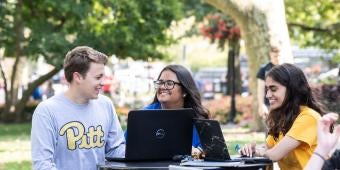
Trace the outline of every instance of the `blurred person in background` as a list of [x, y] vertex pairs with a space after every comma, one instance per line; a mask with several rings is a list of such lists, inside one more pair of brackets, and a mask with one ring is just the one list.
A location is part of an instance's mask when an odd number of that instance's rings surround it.
[[269, 54], [270, 58], [270, 62], [266, 64], [261, 66], [257, 74], [257, 92], [258, 110], [258, 114], [263, 118], [264, 118], [268, 115], [269, 111], [268, 110], [269, 106], [269, 102], [267, 98], [265, 96], [265, 77], [266, 75], [274, 66], [279, 64], [279, 60], [278, 59], [280, 52], [279, 48], [276, 46], [272, 46], [271, 45]]
[[46, 98], [50, 98], [50, 97], [54, 96], [55, 92], [55, 90], [54, 90], [52, 81], [48, 81], [48, 83], [44, 93], [46, 97]]

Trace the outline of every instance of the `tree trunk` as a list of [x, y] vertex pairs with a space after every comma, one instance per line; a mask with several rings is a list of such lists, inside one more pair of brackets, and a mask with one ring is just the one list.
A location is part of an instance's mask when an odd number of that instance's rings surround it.
[[17, 122], [21, 122], [24, 115], [22, 114], [26, 114], [23, 111], [30, 96], [34, 90], [36, 88], [42, 84], [60, 71], [61, 68], [54, 68], [54, 69], [44, 75], [40, 77], [34, 81], [28, 84], [28, 88], [25, 90], [24, 90], [22, 98], [15, 104], [15, 109], [14, 111], [16, 120], [15, 118], [16, 123]]
[[[228, 55], [228, 59], [227, 63], [228, 67], [227, 74], [227, 95], [231, 95], [232, 93], [232, 79], [234, 78], [235, 84], [235, 92], [236, 94], [240, 94], [241, 92], [241, 83], [240, 64], [240, 58], [239, 54], [240, 48], [240, 42], [239, 40], [234, 42], [229, 41], [228, 46], [228, 51], [233, 50], [234, 57], [234, 61], [232, 61], [232, 55], [231, 57], [229, 52]], [[232, 73], [232, 69], [231, 71], [232, 66], [234, 69], [234, 73]], [[235, 64], [232, 64], [233, 63]], [[234, 77], [233, 76], [234, 74]]]
[[[235, 60], [238, 60], [239, 62], [239, 58], [238, 56], [240, 47], [239, 40], [232, 40], [228, 42], [229, 49], [228, 55], [228, 71], [227, 80], [228, 86], [229, 84], [228, 91], [229, 91], [231, 96], [230, 111], [229, 113], [227, 122], [232, 123], [233, 123], [237, 113], [236, 107], [236, 103], [235, 94], [237, 93], [236, 86], [237, 88], [236, 80], [238, 79], [240, 83], [240, 75], [239, 73], [237, 77], [236, 75], [237, 69], [235, 65]], [[238, 72], [240, 72], [239, 70], [239, 66], [238, 68]]]
[[6, 113], [6, 110], [10, 110], [9, 109], [5, 107], [7, 107], [6, 104], [9, 100], [8, 90], [8, 86], [7, 82], [6, 75], [4, 68], [2, 64], [2, 58], [1, 56], [0, 65], [0, 69], [1, 77], [3, 78], [4, 84], [4, 88], [3, 86], [5, 98], [5, 105], [4, 109], [2, 113], [0, 113], [0, 121], [3, 117], [4, 113]]
[[[18, 0], [16, 4], [16, 14], [14, 18], [14, 22], [15, 40], [15, 48], [14, 57], [15, 59], [11, 75], [9, 91], [7, 93], [5, 102], [5, 106], [2, 117], [6, 116], [6, 113], [10, 113], [13, 109], [14, 108], [14, 104], [17, 100], [17, 95], [18, 85], [16, 77], [18, 72], [17, 71], [18, 66], [20, 62], [20, 59], [22, 55], [22, 41], [24, 38], [23, 31], [23, 27], [21, 14], [22, 8], [22, 0]], [[5, 88], [5, 93], [7, 89], [8, 90], [8, 84], [7, 83], [7, 88]], [[6, 77], [3, 78], [6, 79]]]
[[4, 79], [5, 93], [5, 107], [3, 111], [0, 116], [0, 122], [21, 122], [23, 117], [23, 111], [30, 96], [36, 87], [40, 85], [57, 73], [62, 67], [55, 68], [49, 72], [30, 83], [28, 85], [27, 89], [23, 90], [23, 94], [21, 99], [18, 99], [18, 90], [20, 86], [19, 80], [21, 80], [20, 75], [21, 64], [21, 59], [23, 55], [23, 50], [24, 46], [22, 43], [24, 39], [23, 23], [21, 13], [22, 15], [22, 7], [23, 3], [22, 0], [18, 0], [16, 4], [16, 14], [14, 17], [14, 29], [16, 37], [15, 38], [15, 47], [14, 58], [15, 58], [12, 70], [10, 77], [10, 81], [7, 80], [5, 74], [4, 69], [1, 64], [0, 67], [1, 75]]
[[[202, 0], [220, 10], [224, 13], [232, 17], [240, 28], [242, 37], [245, 42], [245, 45], [248, 56], [249, 80], [250, 89], [253, 96], [257, 96], [257, 88], [256, 73], [261, 64], [266, 63], [269, 59], [270, 41], [276, 41], [281, 43], [281, 51], [288, 51], [285, 55], [285, 61], [292, 61], [292, 57], [290, 47], [288, 33], [281, 32], [276, 30], [278, 28], [288, 29], [284, 18], [284, 9], [283, 0], [277, 1], [264, 0], [260, 1], [248, 0]], [[254, 100], [253, 105], [253, 115], [257, 121], [252, 126], [252, 130], [263, 130], [264, 128], [261, 119], [257, 113], [257, 100]], [[273, 19], [284, 20], [284, 22], [280, 21], [279, 24], [274, 26], [268, 18]], [[278, 10], [278, 12], [273, 12], [273, 10]], [[280, 59], [278, 60], [282, 61], [284, 60]]]

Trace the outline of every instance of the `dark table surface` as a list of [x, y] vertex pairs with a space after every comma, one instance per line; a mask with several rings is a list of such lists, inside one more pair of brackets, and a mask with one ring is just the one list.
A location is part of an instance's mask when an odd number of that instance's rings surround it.
[[177, 165], [181, 164], [179, 162], [167, 161], [157, 161], [139, 162], [120, 162], [108, 161], [104, 163], [106, 164], [104, 165], [98, 165], [98, 169], [100, 170], [104, 170], [123, 169], [169, 169], [169, 165]]
[[230, 169], [234, 170], [235, 169], [256, 170], [262, 169], [263, 170], [267, 169], [271, 169], [272, 164], [266, 163], [268, 164], [246, 164], [236, 167], [206, 167], [198, 166], [200, 167], [190, 166], [182, 166], [178, 165], [180, 164], [179, 162], [169, 161], [162, 161], [134, 162], [120, 162], [108, 161], [103, 165], [98, 165], [98, 170], [125, 170], [130, 169], [134, 170], [135, 169], [144, 170], [148, 169], [157, 170], [166, 170], [170, 169], [170, 170], [174, 169], [178, 170], [183, 169], [183, 170], [204, 169]]

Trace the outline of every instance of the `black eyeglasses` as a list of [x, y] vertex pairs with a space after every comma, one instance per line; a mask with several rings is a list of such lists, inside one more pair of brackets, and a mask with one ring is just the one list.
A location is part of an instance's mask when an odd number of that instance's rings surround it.
[[163, 84], [165, 89], [170, 90], [174, 88], [175, 84], [181, 85], [181, 83], [173, 81], [174, 80], [165, 80], [167, 81], [161, 80], [156, 80], [158, 81], [154, 81], [154, 85], [156, 89], [160, 88]]

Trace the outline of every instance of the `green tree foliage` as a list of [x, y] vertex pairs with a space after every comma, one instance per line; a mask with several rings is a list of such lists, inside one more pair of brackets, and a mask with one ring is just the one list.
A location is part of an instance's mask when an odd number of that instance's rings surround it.
[[301, 46], [311, 46], [318, 47], [324, 49], [339, 49], [340, 31], [340, 25], [339, 21], [340, 15], [340, 5], [339, 1], [335, 0], [325, 0], [321, 1], [317, 0], [301, 0], [303, 1], [285, 0], [286, 7], [287, 23], [288, 23], [291, 39], [293, 40]]
[[[157, 47], [170, 44], [175, 41], [167, 35], [165, 31], [173, 20], [177, 20], [181, 15], [181, 3], [175, 0], [162, 0], [148, 1], [132, 0], [128, 1], [122, 0], [110, 0], [106, 1], [94, 0], [68, 0], [64, 1], [46, 0], [36, 0], [32, 1], [16, 0], [2, 0], [0, 4], [0, 49], [5, 49], [4, 57], [11, 57], [15, 58], [15, 63], [13, 67], [10, 80], [6, 80], [8, 76], [3, 72], [2, 58], [0, 61], [1, 77], [5, 83], [6, 103], [6, 107], [4, 113], [14, 112], [20, 115], [26, 102], [34, 89], [57, 73], [62, 67], [63, 58], [67, 51], [76, 46], [81, 45], [86, 45], [91, 46], [98, 50], [110, 55], [114, 54], [120, 58], [131, 57], [137, 59], [160, 58], [167, 56], [157, 50]], [[16, 97], [16, 93], [18, 89], [15, 85], [15, 81], [21, 81], [16, 78], [18, 74], [17, 70], [20, 65], [20, 59], [25, 58], [34, 61], [40, 56], [43, 56], [49, 64], [56, 66], [53, 70], [30, 83], [24, 91], [23, 96], [19, 101]], [[4, 114], [0, 117], [5, 118]]]
[[207, 15], [212, 14], [219, 12], [217, 9], [208, 4], [200, 2], [202, 1], [200, 0], [183, 0], [183, 6], [184, 16], [188, 17], [193, 16], [195, 17], [195, 22], [193, 26], [192, 25], [192, 29], [188, 30], [186, 36], [191, 36], [200, 34], [199, 29], [198, 30], [199, 23], [201, 23]]
[[64, 54], [71, 48], [78, 45], [88, 45], [93, 47], [108, 54], [115, 54], [120, 57], [132, 57], [138, 59], [144, 59], [148, 57], [155, 58], [160, 58], [165, 56], [155, 50], [158, 45], [167, 45], [173, 41], [164, 31], [170, 25], [171, 21], [178, 19], [180, 15], [181, 4], [174, 1], [151, 1], [147, 3], [143, 1], [134, 1], [112, 0], [103, 2], [98, 0], [76, 1], [65, 1], [61, 2], [50, 0], [36, 0], [34, 1], [23, 1], [21, 13], [15, 11], [19, 2], [6, 1], [2, 3], [2, 9], [7, 9], [8, 12], [3, 12], [1, 22], [1, 42], [4, 46], [6, 50], [6, 56], [13, 56], [15, 45], [14, 39], [15, 35], [13, 22], [15, 22], [16, 18], [21, 17], [22, 33], [25, 31], [30, 33], [20, 42], [23, 46], [25, 56], [36, 57], [41, 53], [52, 64], [61, 63], [59, 57], [63, 58]]

